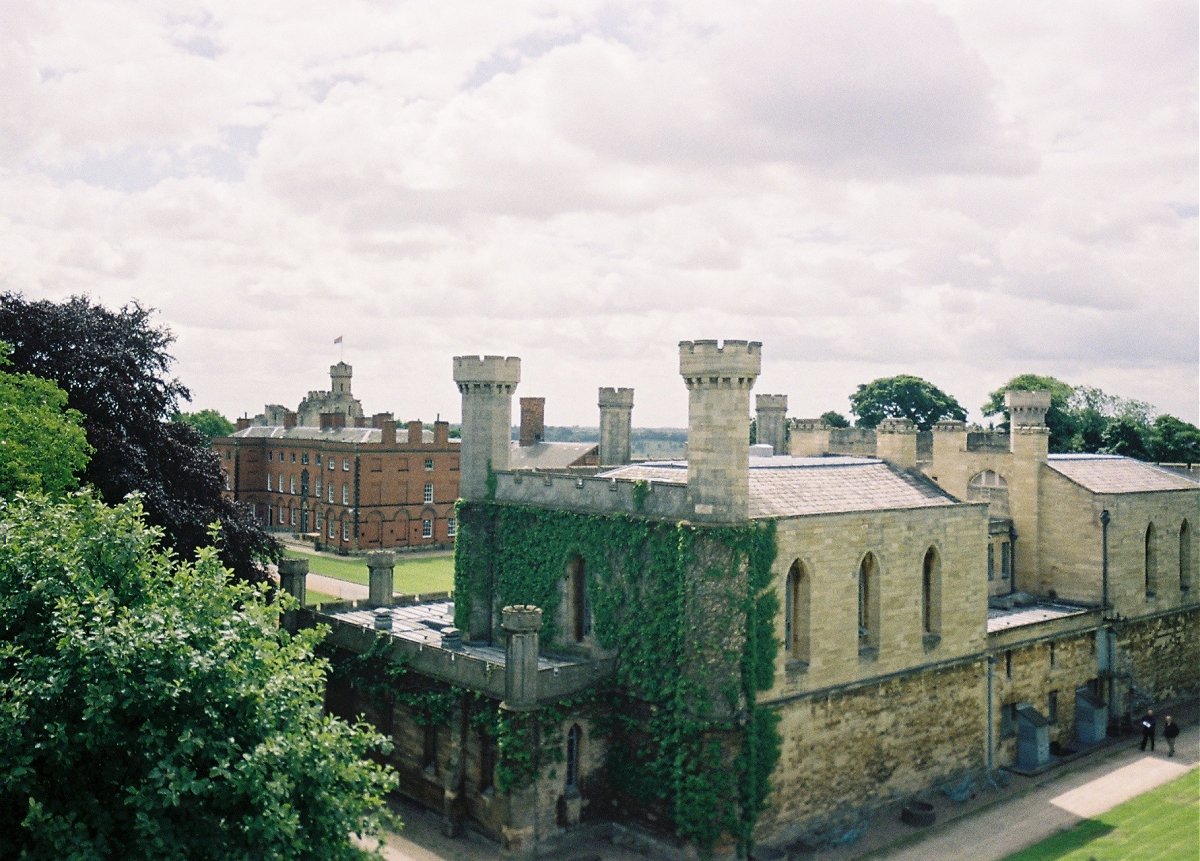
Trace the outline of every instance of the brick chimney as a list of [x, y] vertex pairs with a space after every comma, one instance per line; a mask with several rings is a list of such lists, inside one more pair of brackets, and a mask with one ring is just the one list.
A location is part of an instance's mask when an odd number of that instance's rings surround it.
[[291, 429], [296, 427], [297, 423], [297, 413], [290, 411], [284, 412], [283, 421], [283, 427], [286, 429]]
[[437, 420], [434, 425], [434, 441], [435, 445], [445, 447], [449, 445], [449, 422], [445, 421]]
[[519, 446], [526, 447], [544, 441], [544, 419], [545, 397], [521, 397], [520, 402], [520, 410], [521, 416]]
[[412, 445], [416, 445], [421, 443], [423, 439], [423, 423], [418, 420], [407, 422], [407, 442]]
[[381, 444], [390, 446], [396, 444], [396, 421], [388, 419], [381, 422], [379, 426], [381, 431]]

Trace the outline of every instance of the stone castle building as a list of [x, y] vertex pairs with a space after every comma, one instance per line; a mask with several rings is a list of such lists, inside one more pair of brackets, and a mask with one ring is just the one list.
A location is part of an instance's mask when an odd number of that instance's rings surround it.
[[[602, 435], [594, 468], [514, 468], [508, 428], [521, 367], [518, 358], [461, 356], [452, 365], [463, 406], [455, 600], [394, 608], [384, 587], [367, 606], [333, 605], [299, 616], [331, 625], [331, 642], [351, 671], [330, 684], [330, 707], [350, 715], [363, 712], [393, 738], [404, 792], [443, 812], [448, 833], [467, 825], [492, 834], [514, 857], [531, 857], [583, 827], [620, 827], [654, 841], [662, 857], [837, 840], [885, 805], [943, 788], [979, 786], [1003, 767], [1033, 773], [1124, 728], [1143, 707], [1197, 694], [1200, 610], [1195, 582], [1200, 486], [1194, 479], [1122, 457], [1048, 454], [1045, 393], [1010, 393], [1011, 434], [972, 434], [959, 422], [944, 422], [924, 436], [903, 419], [841, 433], [816, 421], [787, 419], [783, 394], [755, 398], [758, 445], [747, 446], [752, 392], [763, 360], [759, 342], [681, 342], [678, 368], [689, 395], [688, 458], [680, 461], [628, 463], [631, 390], [600, 389]], [[302, 592], [302, 563], [284, 565], [284, 587]], [[372, 559], [372, 578], [391, 578], [389, 555]]]

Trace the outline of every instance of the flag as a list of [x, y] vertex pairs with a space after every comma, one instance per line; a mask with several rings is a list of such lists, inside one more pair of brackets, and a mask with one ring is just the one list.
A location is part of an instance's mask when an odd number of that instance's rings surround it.
[[340, 335], [334, 339], [334, 344], [338, 344], [342, 343], [343, 338]]

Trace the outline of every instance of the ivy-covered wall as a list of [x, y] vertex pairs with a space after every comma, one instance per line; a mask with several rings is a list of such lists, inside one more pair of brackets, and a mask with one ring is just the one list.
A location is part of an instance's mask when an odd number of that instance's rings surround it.
[[544, 608], [542, 643], [561, 641], [560, 612], [568, 566], [575, 556], [583, 560], [595, 645], [618, 656], [611, 689], [597, 693], [596, 725], [608, 737], [607, 785], [616, 806], [646, 822], [668, 822], [674, 835], [706, 849], [731, 840], [745, 853], [767, 795], [780, 744], [775, 713], [757, 706], [758, 693], [771, 687], [776, 647], [774, 624], [779, 604], [770, 583], [775, 547], [773, 522], [728, 526], [702, 526], [623, 515], [596, 515], [492, 502], [460, 503], [456, 564], [456, 623], [472, 637], [502, 638], [494, 620], [502, 606], [531, 603]]

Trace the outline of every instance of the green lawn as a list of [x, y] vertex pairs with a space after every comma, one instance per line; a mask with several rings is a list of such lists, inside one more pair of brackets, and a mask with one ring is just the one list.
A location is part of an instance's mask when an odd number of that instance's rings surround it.
[[[451, 591], [453, 586], [454, 559], [449, 555], [428, 556], [413, 554], [396, 554], [393, 587], [396, 593], [409, 595]], [[309, 572], [368, 586], [369, 574], [365, 559], [352, 557], [336, 558], [308, 553], [288, 547], [285, 551], [285, 557], [309, 559]]]
[[1028, 849], [1010, 856], [1004, 861], [1180, 861], [1200, 858], [1200, 768], [1174, 781], [1131, 800], [1096, 818], [1087, 820]]

